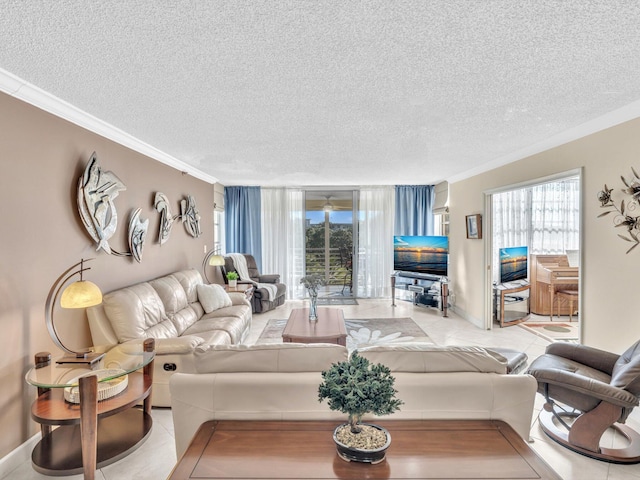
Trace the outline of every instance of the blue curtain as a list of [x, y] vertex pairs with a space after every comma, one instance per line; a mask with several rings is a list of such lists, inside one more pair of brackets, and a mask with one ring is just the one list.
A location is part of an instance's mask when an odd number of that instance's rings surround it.
[[395, 187], [395, 220], [394, 235], [434, 235], [434, 218], [432, 210], [433, 206], [435, 191], [434, 186], [430, 185], [400, 185]]
[[252, 187], [234, 186], [224, 188], [225, 202], [225, 231], [226, 249], [228, 253], [242, 253], [251, 254], [255, 258], [258, 269], [262, 272], [261, 245], [261, 194], [260, 187]]

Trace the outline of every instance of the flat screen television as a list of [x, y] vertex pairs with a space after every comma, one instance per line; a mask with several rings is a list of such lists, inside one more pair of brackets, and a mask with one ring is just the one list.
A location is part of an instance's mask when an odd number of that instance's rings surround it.
[[448, 270], [448, 237], [444, 236], [394, 236], [394, 269], [397, 271], [409, 272], [434, 275], [439, 276], [447, 276]]
[[528, 247], [524, 246], [519, 247], [513, 247], [503, 248], [499, 250], [500, 268], [500, 283], [506, 283], [529, 278], [528, 277]]

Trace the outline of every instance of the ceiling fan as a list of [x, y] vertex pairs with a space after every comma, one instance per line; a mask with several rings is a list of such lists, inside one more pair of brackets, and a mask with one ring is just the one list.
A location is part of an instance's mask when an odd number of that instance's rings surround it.
[[328, 194], [325, 198], [327, 199], [324, 205], [323, 204], [323, 209], [325, 212], [329, 212], [333, 211], [334, 207], [332, 203], [330, 201], [331, 196], [329, 195]]

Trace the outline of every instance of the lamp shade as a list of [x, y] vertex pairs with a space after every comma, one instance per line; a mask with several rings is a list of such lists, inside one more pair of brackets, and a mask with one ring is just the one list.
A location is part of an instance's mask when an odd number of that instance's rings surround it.
[[65, 288], [61, 296], [60, 304], [64, 308], [84, 308], [100, 304], [102, 301], [102, 293], [98, 286], [92, 282], [84, 280], [80, 280], [72, 283]]
[[221, 255], [212, 255], [209, 260], [209, 265], [214, 266], [223, 266], [225, 265], [225, 261], [223, 256]]

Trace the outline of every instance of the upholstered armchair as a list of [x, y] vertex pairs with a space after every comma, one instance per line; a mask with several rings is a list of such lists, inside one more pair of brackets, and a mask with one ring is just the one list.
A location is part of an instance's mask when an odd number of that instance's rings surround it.
[[[624, 424], [630, 412], [639, 404], [640, 384], [640, 342], [636, 343], [620, 355], [582, 345], [557, 342], [548, 346], [545, 354], [533, 361], [528, 371], [538, 381], [538, 392], [545, 396], [546, 402], [539, 418], [542, 429], [551, 438], [565, 447], [587, 456], [612, 463], [640, 463], [640, 435]], [[609, 429], [613, 429], [626, 438], [629, 444], [622, 448], [607, 448], [600, 445], [602, 436]]]
[[247, 283], [249, 282], [254, 284], [254, 293], [251, 301], [252, 303], [253, 313], [261, 313], [271, 310], [284, 303], [286, 296], [286, 285], [280, 282], [280, 274], [260, 274], [254, 257], [249, 254], [243, 254], [246, 263], [249, 279], [243, 277], [234, 263], [232, 256], [225, 256], [225, 272], [236, 271], [240, 276], [239, 283]]

